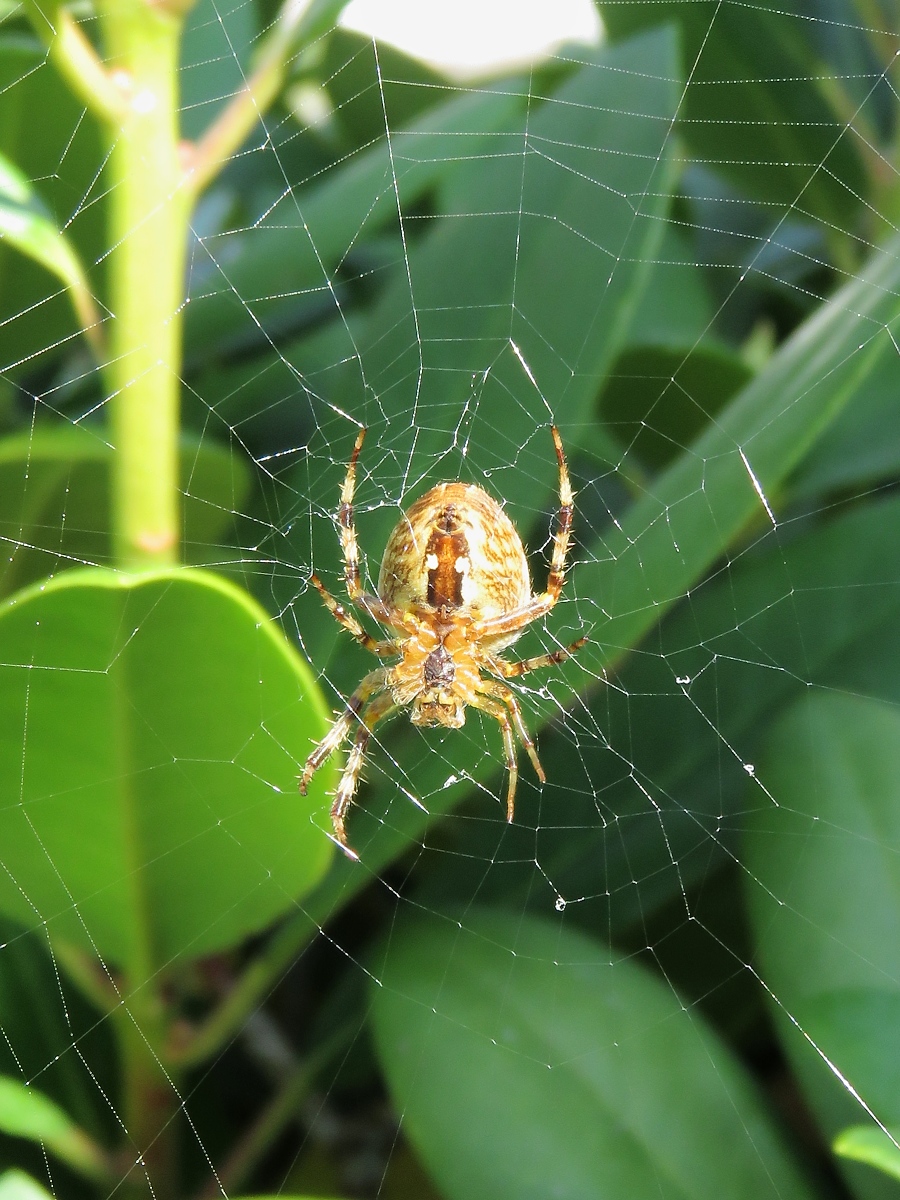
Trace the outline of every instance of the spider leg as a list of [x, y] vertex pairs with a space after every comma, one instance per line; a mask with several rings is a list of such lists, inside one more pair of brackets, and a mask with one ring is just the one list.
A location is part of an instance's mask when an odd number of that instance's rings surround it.
[[362, 766], [372, 731], [376, 724], [388, 716], [399, 707], [388, 692], [384, 692], [371, 701], [362, 713], [359, 726], [334, 798], [331, 814], [335, 836], [351, 857], [357, 857], [348, 845], [345, 825], [347, 813], [356, 791]]
[[325, 736], [317, 745], [306, 761], [299, 783], [300, 795], [306, 795], [307, 789], [314, 774], [323, 764], [341, 745], [349, 732], [354, 720], [369, 698], [379, 692], [384, 690], [389, 672], [387, 668], [379, 668], [366, 675], [348, 701], [345, 710], [334, 722]]
[[314, 573], [310, 578], [312, 583], [318, 591], [325, 605], [338, 622], [366, 649], [379, 656], [390, 656], [400, 652], [395, 639], [377, 640], [369, 635], [352, 614], [334, 597], [325, 588]]
[[501, 725], [508, 773], [507, 806], [507, 821], [512, 823], [514, 811], [514, 802], [518, 777], [517, 754], [511, 721], [503, 706], [480, 691], [469, 699], [469, 703], [492, 716]]
[[559, 467], [559, 487], [560, 505], [546, 590], [533, 597], [529, 603], [510, 612], [478, 622], [473, 627], [473, 635], [481, 640], [505, 637], [544, 615], [552, 609], [558, 600], [563, 587], [566, 563], [570, 539], [574, 500], [564, 452], [558, 429], [554, 424], [551, 429]]
[[487, 666], [490, 671], [505, 678], [513, 678], [543, 667], [559, 664], [570, 657], [588, 641], [587, 637], [581, 637], [568, 646], [546, 654], [514, 662], [510, 662], [500, 657], [493, 657], [488, 660]]
[[361, 585], [358, 542], [353, 511], [353, 500], [355, 491], [357, 463], [367, 430], [362, 426], [357, 436], [342, 487], [338, 515], [342, 551], [345, 567], [345, 585], [349, 599], [380, 623], [403, 629], [404, 625], [397, 625], [393, 615], [377, 596], [364, 591]]
[[541, 783], [546, 782], [546, 777], [538, 757], [533, 740], [525, 724], [517, 698], [510, 688], [501, 682], [482, 679], [479, 686], [479, 691], [495, 698], [503, 703], [509, 711], [516, 732], [530, 759], [536, 775]]

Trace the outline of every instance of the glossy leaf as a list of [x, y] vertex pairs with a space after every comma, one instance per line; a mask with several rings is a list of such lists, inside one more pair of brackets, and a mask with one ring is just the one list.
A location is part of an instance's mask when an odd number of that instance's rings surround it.
[[73, 1169], [89, 1177], [103, 1180], [108, 1178], [109, 1165], [101, 1151], [59, 1106], [39, 1091], [7, 1076], [0, 1076], [0, 1131], [11, 1136], [25, 1138], [39, 1143], [50, 1153], [58, 1157]]
[[[441, 176], [458, 167], [457, 155], [476, 153], [486, 132], [496, 134], [523, 105], [521, 98], [490, 90], [457, 98], [422, 117], [410, 130], [393, 133], [390, 146], [383, 142], [330, 169], [323, 180], [284, 195], [258, 222], [238, 235], [230, 229], [220, 237], [208, 235], [195, 252], [189, 280], [190, 304], [186, 312], [186, 353], [189, 360], [209, 357], [213, 348], [233, 352], [236, 342], [263, 342], [260, 328], [282, 328], [317, 315], [334, 313], [334, 275], [353, 248], [396, 219], [398, 192], [403, 209], [415, 203]], [[275, 371], [281, 356], [271, 355]], [[290, 373], [294, 393], [297, 387], [296, 375]]]
[[866, 386], [837, 419], [799, 469], [790, 484], [790, 495], [794, 500], [817, 501], [832, 494], [863, 490], [900, 478], [900, 406], [896, 403], [900, 379], [900, 357], [888, 354], [875, 369]]
[[0, 154], [0, 239], [35, 261], [59, 278], [67, 290], [81, 326], [97, 352], [101, 349], [101, 317], [84, 269], [74, 248], [66, 236], [62, 233], [25, 176], [7, 159]]
[[511, 913], [474, 909], [459, 922], [422, 914], [398, 922], [374, 963], [373, 1016], [376, 1043], [404, 1129], [448, 1200], [487, 1196], [502, 1200], [582, 1200], [649, 1200], [799, 1198], [811, 1195], [779, 1142], [751, 1085], [727, 1050], [662, 980], [598, 943], [553, 924]]
[[71, 572], [12, 598], [0, 613], [0, 771], [3, 793], [16, 800], [0, 812], [0, 831], [6, 871], [0, 883], [0, 910], [28, 925], [39, 912], [52, 939], [64, 939], [125, 967], [136, 983], [180, 955], [197, 956], [228, 947], [292, 907], [323, 873], [333, 848], [310, 818], [321, 810], [328, 772], [306, 803], [296, 794], [296, 768], [329, 719], [308, 668], [247, 594], [220, 578], [198, 571], [166, 571], [133, 577], [91, 570]]
[[[40, 193], [56, 229], [64, 231], [84, 267], [97, 262], [104, 250], [105, 201], [101, 173], [107, 150], [94, 121], [46, 59], [46, 48], [27, 35], [10, 31], [0, 37], [0, 154], [28, 180], [40, 181]], [[77, 333], [79, 325], [64, 287], [53, 287], [44, 268], [7, 243], [0, 245], [0, 368], [16, 376], [40, 363], [53, 360]]]
[[[900, 711], [897, 706], [844, 692], [813, 692], [779, 721], [766, 744], [758, 775], [772, 799], [761, 796], [755, 804], [746, 837], [747, 893], [759, 944], [760, 972], [778, 1005], [778, 1014], [790, 1014], [792, 1022], [782, 1021], [782, 1036], [829, 1135], [869, 1114], [889, 1125], [900, 1123], [900, 835]], [[794, 1020], [806, 1036], [797, 1035]]]
[[843, 1129], [833, 1143], [833, 1151], [840, 1157], [867, 1164], [893, 1179], [900, 1180], [900, 1129], [887, 1133], [879, 1127], [872, 1125], [858, 1125]]
[[[0, 541], [5, 547], [0, 579], [5, 593], [70, 566], [107, 563], [110, 557], [109, 480], [113, 451], [100, 430], [74, 425], [44, 426], [0, 439]], [[218, 544], [231, 533], [235, 515], [246, 504], [252, 478], [245, 459], [208, 437], [199, 442], [185, 436], [181, 449], [181, 476], [185, 555], [189, 561], [215, 556], [219, 562], [223, 556]]]
[[785, 207], [807, 212], [824, 221], [844, 223], [868, 189], [856, 138], [844, 135], [849, 111], [860, 124], [868, 114], [842, 96], [843, 105], [833, 103], [842, 94], [838, 80], [829, 92], [821, 77], [827, 73], [817, 55], [803, 10], [790, 4], [718, 7], [713, 0], [686, 5], [660, 0], [634, 5], [600, 3], [603, 19], [615, 37], [670, 21], [678, 28], [683, 48], [684, 72], [690, 79], [681, 113], [680, 130], [699, 160], [734, 179], [744, 192]]
[[16, 1169], [4, 1171], [0, 1178], [0, 1200], [53, 1200], [52, 1194], [26, 1173]]

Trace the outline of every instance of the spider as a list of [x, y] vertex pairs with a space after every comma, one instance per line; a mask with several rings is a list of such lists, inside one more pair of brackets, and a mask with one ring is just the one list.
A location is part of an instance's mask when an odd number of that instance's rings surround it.
[[501, 727], [508, 771], [507, 820], [512, 822], [518, 773], [516, 734], [542, 784], [546, 779], [514, 692], [498, 678], [483, 678], [482, 671], [507, 679], [565, 660], [588, 640], [582, 636], [565, 649], [512, 663], [498, 655], [518, 638], [525, 626], [549, 613], [561, 595], [572, 520], [573, 496], [558, 428], [551, 426], [559, 470], [560, 507], [546, 591], [533, 595], [524, 547], [515, 527], [497, 502], [478, 485], [459, 482], [439, 483], [416, 501], [393, 529], [385, 549], [375, 596], [362, 590], [353, 506], [357, 463], [367, 430], [359, 430], [343, 484], [338, 517], [346, 591], [351, 602], [395, 635], [381, 640], [369, 635], [350, 610], [332, 596], [314, 573], [310, 578], [332, 615], [362, 646], [381, 658], [400, 658], [393, 666], [381, 666], [366, 675], [306, 763], [298, 786], [304, 796], [315, 772], [341, 745], [356, 723], [356, 734], [330, 810], [336, 840], [350, 857], [357, 857], [347, 844], [346, 817], [356, 791], [369, 740], [375, 725], [401, 708], [410, 706], [413, 725], [460, 728], [468, 705], [492, 715]]

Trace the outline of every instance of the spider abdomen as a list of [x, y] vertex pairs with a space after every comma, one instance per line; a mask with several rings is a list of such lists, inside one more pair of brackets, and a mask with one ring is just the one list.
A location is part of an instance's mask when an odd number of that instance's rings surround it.
[[395, 527], [387, 543], [378, 581], [378, 594], [384, 603], [404, 611], [426, 608], [451, 612], [466, 610], [476, 619], [496, 616], [519, 609], [531, 599], [531, 583], [524, 547], [514, 526], [498, 503], [477, 485], [454, 482], [438, 484], [414, 503]]

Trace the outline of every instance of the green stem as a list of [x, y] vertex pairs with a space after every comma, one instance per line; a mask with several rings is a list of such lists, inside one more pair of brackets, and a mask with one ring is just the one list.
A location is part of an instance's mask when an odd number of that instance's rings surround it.
[[157, 991], [148, 984], [130, 995], [117, 1015], [116, 1023], [124, 1084], [124, 1120], [129, 1144], [124, 1153], [132, 1159], [128, 1179], [131, 1190], [149, 1191], [156, 1200], [173, 1200], [179, 1193], [179, 1172], [177, 1131], [178, 1105], [178, 1082], [163, 1062], [160, 1052], [166, 1041], [167, 1017]]
[[250, 963], [229, 993], [201, 1026], [182, 1044], [171, 1049], [167, 1058], [181, 1066], [192, 1066], [203, 1062], [221, 1048], [234, 1035], [249, 1015], [257, 1008], [296, 959], [301, 950], [317, 932], [318, 927], [301, 912], [287, 921], [273, 936], [264, 950]]
[[37, 0], [25, 0], [26, 11], [37, 34], [48, 47], [49, 58], [74, 92], [96, 116], [108, 121], [115, 121], [123, 109], [123, 97], [89, 41], [70, 14], [58, 3], [41, 3]]
[[302, 1102], [309, 1093], [319, 1071], [340, 1052], [346, 1051], [359, 1031], [359, 1022], [341, 1026], [335, 1033], [317, 1045], [310, 1055], [293, 1069], [237, 1143], [216, 1175], [199, 1194], [198, 1200], [213, 1200], [223, 1193], [232, 1194], [243, 1187], [256, 1167], [287, 1125], [296, 1118]]
[[181, 21], [177, 13], [141, 0], [104, 0], [101, 13], [111, 72], [127, 101], [113, 125], [110, 159], [110, 223], [109, 294], [113, 315], [107, 372], [112, 440], [116, 450], [112, 486], [113, 532], [117, 563], [128, 570], [168, 565], [177, 560], [180, 537], [178, 447], [181, 329], [185, 259], [191, 199], [183, 183], [178, 126], [177, 78]]
[[206, 187], [235, 152], [240, 148], [282, 88], [291, 58], [296, 49], [329, 29], [347, 0], [285, 0], [268, 35], [262, 42], [252, 70], [243, 87], [232, 98], [193, 147], [186, 166], [186, 183], [195, 198]]

